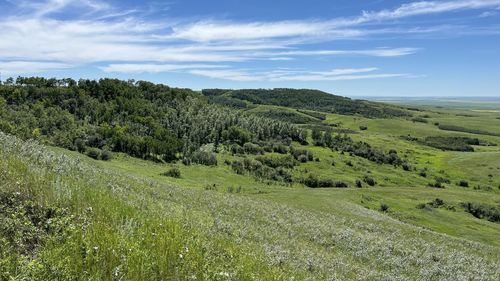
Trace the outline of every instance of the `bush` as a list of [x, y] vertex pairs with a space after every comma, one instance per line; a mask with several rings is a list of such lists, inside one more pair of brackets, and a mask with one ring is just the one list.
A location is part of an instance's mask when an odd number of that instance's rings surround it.
[[461, 203], [461, 205], [464, 209], [467, 212], [471, 214], [475, 217], [480, 219], [483, 218], [493, 222], [500, 222], [500, 208], [495, 206], [485, 204], [466, 202], [468, 203]]
[[361, 188], [362, 188], [362, 181], [360, 179], [356, 179], [355, 183], [356, 187]]
[[402, 164], [402, 166], [403, 170], [408, 171], [409, 171], [413, 168], [412, 167], [409, 163], [405, 162]]
[[276, 157], [264, 156], [259, 156], [255, 158], [263, 164], [270, 167], [275, 168], [280, 167], [289, 168], [293, 168], [296, 164], [294, 159], [289, 155], [285, 156]]
[[335, 181], [334, 183], [334, 187], [341, 188], [347, 188], [348, 186], [348, 184], [346, 182], [342, 181]]
[[419, 175], [422, 177], [427, 177], [427, 173], [425, 169], [423, 169], [419, 171]]
[[312, 188], [326, 188], [331, 187], [344, 188], [348, 187], [347, 183], [343, 181], [334, 181], [330, 179], [320, 179], [314, 175], [310, 174], [307, 178], [303, 180], [304, 185], [305, 185]]
[[176, 167], [174, 167], [170, 169], [162, 174], [164, 176], [172, 177], [175, 178], [179, 178], [181, 177], [181, 173], [179, 169]]
[[307, 159], [309, 161], [313, 161], [314, 157], [313, 153], [308, 150], [303, 149], [295, 150], [296, 149], [292, 150], [292, 154], [295, 159], [298, 160], [298, 158], [302, 155], [304, 155]]
[[112, 159], [112, 153], [108, 150], [104, 149], [106, 150], [102, 150], [101, 155], [101, 160], [107, 161]]
[[363, 131], [368, 129], [367, 126], [362, 125], [358, 127], [360, 128], [359, 129]]
[[97, 160], [99, 160], [101, 156], [101, 152], [100, 149], [96, 148], [89, 148], [88, 150], [87, 148], [86, 154], [87, 156]]
[[362, 180], [370, 186], [375, 186], [376, 184], [376, 182], [373, 178], [373, 177], [366, 175], [362, 178], [364, 179]]
[[298, 161], [302, 163], [306, 163], [308, 161], [308, 157], [305, 155], [301, 154], [297, 159]]
[[464, 180], [460, 180], [458, 183], [458, 186], [465, 187], [469, 187], [469, 185], [468, 181]]
[[217, 164], [217, 158], [215, 154], [215, 153], [208, 152], [204, 151], [197, 151], [191, 155], [191, 162], [208, 166], [216, 166]]
[[411, 121], [416, 122], [424, 123], [428, 123], [428, 119], [427, 121], [424, 117], [415, 117], [411, 119]]
[[435, 183], [430, 182], [432, 183], [428, 183], [428, 186], [438, 188], [444, 188], [443, 184], [441, 182], [437, 181], [433, 182]]
[[384, 212], [388, 212], [390, 208], [389, 205], [388, 205], [385, 203], [381, 203], [380, 207], [380, 211]]
[[252, 143], [246, 143], [243, 145], [243, 149], [245, 153], [250, 154], [264, 154], [264, 149], [259, 146], [259, 145]]

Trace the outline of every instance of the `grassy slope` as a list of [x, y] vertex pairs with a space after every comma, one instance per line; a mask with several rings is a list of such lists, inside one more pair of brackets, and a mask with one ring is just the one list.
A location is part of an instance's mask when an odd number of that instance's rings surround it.
[[451, 237], [410, 225], [344, 200], [338, 200], [328, 207], [320, 198], [347, 192], [347, 197], [364, 190], [308, 190], [313, 197], [287, 198], [292, 193], [280, 192], [256, 195], [246, 194], [232, 194], [177, 187], [146, 176], [137, 176], [102, 166], [127, 163], [126, 158], [104, 163], [84, 158], [80, 161], [75, 155], [63, 156], [61, 152], [51, 153], [40, 146], [22, 143], [10, 137], [1, 136], [0, 161], [2, 168], [2, 190], [19, 192], [28, 195], [38, 202], [67, 208], [75, 217], [73, 226], [66, 234], [57, 236], [40, 246], [33, 258], [22, 259], [2, 273], [11, 273], [18, 278], [39, 279], [70, 279], [76, 276], [82, 279], [184, 279], [249, 280], [253, 279], [282, 280], [294, 275], [298, 279], [320, 280], [333, 278], [371, 280], [404, 277], [411, 279], [446, 279], [450, 280], [475, 278], [496, 280], [500, 275], [500, 269], [496, 262], [500, 258], [498, 248]]
[[[3, 139], [0, 161], [2, 165], [2, 190], [22, 190], [41, 202], [69, 208], [81, 220], [89, 206], [94, 210], [91, 235], [85, 235], [78, 230], [64, 244], [50, 243], [40, 251], [42, 268], [59, 260], [58, 266], [70, 275], [85, 270], [89, 272], [81, 277], [108, 279], [117, 270], [129, 279], [142, 276], [185, 279], [189, 273], [204, 278], [223, 278], [224, 273], [239, 280], [265, 276], [269, 279], [282, 279], [293, 274], [299, 279], [321, 279], [329, 277], [377, 279], [404, 276], [414, 279], [488, 278], [494, 280], [500, 276], [498, 264], [500, 225], [473, 217], [457, 207], [455, 211], [443, 209], [417, 209], [416, 205], [440, 198], [452, 206], [468, 200], [500, 206], [500, 191], [496, 188], [500, 183], [500, 147], [477, 147], [475, 153], [445, 152], [400, 139], [400, 135], [426, 136], [435, 135], [469, 135], [500, 144], [500, 138], [438, 130], [432, 122], [455, 122], [463, 126], [477, 126], [490, 131], [496, 130], [500, 122], [493, 113], [474, 113], [477, 117], [456, 116], [464, 111], [435, 109], [418, 114], [430, 114], [429, 124], [416, 123], [403, 119], [367, 119], [360, 117], [329, 114], [326, 123], [342, 123], [343, 127], [357, 130], [361, 124], [369, 128], [351, 136], [387, 150], [394, 147], [416, 167], [429, 169], [427, 178], [420, 177], [416, 171], [406, 172], [388, 165], [377, 165], [361, 158], [353, 159], [354, 168], [343, 163], [353, 158], [322, 148], [308, 146], [321, 161], [301, 164], [294, 173], [299, 176], [312, 172], [320, 176], [348, 181], [352, 187], [355, 179], [368, 173], [378, 181], [377, 187], [338, 189], [308, 189], [298, 184], [284, 186], [257, 181], [249, 176], [236, 175], [222, 160], [236, 158], [226, 153], [219, 154], [219, 167], [173, 165], [180, 167], [182, 178], [176, 179], [160, 176], [171, 164], [157, 164], [121, 155], [109, 162], [94, 161], [75, 153], [56, 148], [56, 154], [40, 163], [38, 158], [45, 159], [45, 154], [20, 153], [6, 150], [10, 144]], [[445, 176], [453, 180], [445, 189], [430, 188], [425, 185], [436, 176]], [[472, 185], [493, 186], [491, 191], [460, 188], [453, 184], [460, 179], [468, 179]], [[84, 244], [92, 254], [83, 261], [77, 253]], [[227, 194], [229, 186], [242, 186], [241, 194]], [[391, 206], [388, 215], [377, 211], [382, 202]], [[161, 265], [168, 269], [160, 272], [157, 267], [166, 254], [170, 262]], [[68, 173], [58, 174], [52, 170], [60, 166], [68, 168]], [[179, 259], [186, 246], [190, 249], [189, 259]], [[34, 271], [22, 264], [19, 276]], [[70, 155], [68, 162], [58, 163], [60, 154]], [[214, 184], [217, 191], [204, 191], [203, 187]], [[76, 164], [74, 158], [83, 158], [83, 164]], [[115, 252], [128, 258], [125, 264]], [[102, 253], [93, 253], [92, 247], [98, 247]], [[122, 251], [127, 248], [132, 249], [130, 253]], [[15, 148], [23, 152], [27, 148]], [[35, 146], [36, 151], [44, 150]]]
[[[444, 131], [439, 130], [433, 123], [446, 121], [469, 125], [468, 121], [471, 117], [457, 116], [457, 111], [442, 110], [440, 114], [433, 112], [420, 112], [430, 115], [429, 123], [425, 124], [401, 119], [368, 119], [359, 117], [328, 114], [327, 123], [342, 123], [343, 127], [357, 130], [360, 125], [367, 125], [369, 129], [351, 137], [367, 141], [375, 146], [386, 149], [395, 148], [411, 162], [416, 168], [428, 168], [428, 178], [419, 177], [416, 171], [409, 172], [387, 165], [378, 165], [361, 158], [353, 160], [354, 167], [347, 166], [344, 162], [353, 158], [319, 147], [303, 147], [312, 151], [322, 161], [303, 164], [295, 169], [295, 176], [305, 176], [311, 172], [319, 176], [348, 181], [352, 187], [355, 180], [363, 175], [371, 175], [379, 182], [375, 188], [339, 190], [335, 189], [317, 190], [305, 189], [297, 183], [290, 188], [273, 185], [257, 181], [248, 176], [236, 175], [230, 167], [222, 164], [224, 159], [235, 159], [231, 155], [223, 154], [219, 155], [219, 167], [214, 167], [177, 165], [183, 176], [180, 180], [159, 176], [168, 168], [164, 165], [150, 163], [124, 156], [103, 165], [120, 169], [138, 175], [152, 177], [165, 182], [175, 183], [182, 186], [202, 188], [206, 186], [215, 184], [219, 191], [226, 192], [227, 188], [241, 186], [243, 193], [247, 193], [299, 207], [337, 213], [342, 211], [334, 207], [343, 202], [355, 203], [376, 210], [382, 202], [389, 204], [392, 210], [390, 215], [403, 221], [455, 236], [500, 246], [497, 236], [500, 231], [500, 225], [477, 219], [465, 213], [458, 206], [454, 212], [442, 209], [422, 210], [415, 208], [420, 203], [426, 203], [438, 197], [457, 207], [460, 202], [469, 201], [500, 205], [500, 193], [497, 187], [500, 183], [498, 157], [500, 153], [500, 147], [476, 147], [477, 153], [445, 152], [403, 140], [398, 136], [409, 134], [420, 137], [436, 135], [469, 135], [500, 144], [500, 138], [494, 137]], [[425, 186], [439, 176], [450, 178], [453, 182], [445, 189], [435, 189]], [[493, 129], [499, 121], [488, 114], [480, 114], [476, 119], [486, 129]], [[465, 189], [454, 185], [459, 179], [465, 179], [471, 182], [471, 188]], [[492, 187], [493, 191], [473, 190], [475, 185]], [[361, 200], [365, 196], [373, 200]], [[263, 106], [268, 111], [271, 106]], [[332, 160], [336, 165], [332, 166]]]

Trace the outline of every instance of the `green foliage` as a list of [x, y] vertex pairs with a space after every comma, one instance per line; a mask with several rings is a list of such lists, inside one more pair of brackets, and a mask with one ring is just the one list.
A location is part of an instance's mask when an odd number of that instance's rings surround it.
[[424, 123], [428, 123], [428, 120], [423, 117], [418, 116], [413, 118], [412, 117], [411, 121], [416, 122]]
[[176, 178], [180, 178], [181, 176], [181, 171], [176, 167], [172, 167], [167, 171], [161, 174], [164, 176]]
[[355, 141], [347, 135], [342, 135], [338, 134], [332, 138], [330, 147], [335, 150], [343, 152], [348, 152], [349, 154], [364, 158], [374, 162], [383, 164], [400, 165], [404, 164], [402, 159], [398, 156], [396, 151], [392, 150], [387, 154], [380, 150], [376, 149], [372, 147], [368, 143], [360, 141]]
[[307, 186], [307, 187], [316, 188], [329, 188], [333, 187], [340, 188], [347, 188], [348, 186], [347, 182], [341, 181], [335, 181], [331, 179], [323, 179], [319, 178], [315, 175], [309, 174], [309, 176], [302, 180], [303, 184]]
[[402, 165], [403, 170], [407, 171], [411, 171], [412, 170], [412, 166], [407, 162], [403, 162]]
[[476, 138], [464, 137], [438, 136], [428, 136], [420, 142], [428, 146], [444, 150], [473, 152], [471, 151], [475, 151], [472, 145], [483, 145], [486, 143]]
[[363, 131], [368, 129], [368, 127], [364, 125], [360, 125], [362, 126], [359, 126], [359, 129]]
[[250, 102], [256, 104], [263, 104], [290, 107], [298, 109], [305, 109], [318, 111], [352, 115], [357, 114], [372, 118], [402, 116], [406, 116], [410, 114], [398, 107], [360, 100], [355, 100], [330, 94], [316, 90], [279, 88], [270, 90], [262, 89], [223, 90], [221, 89], [206, 89], [202, 90], [203, 94], [213, 99], [218, 96], [223, 96]]
[[287, 168], [291, 168], [288, 166], [280, 166], [284, 163], [279, 163], [272, 160], [266, 160], [261, 158], [260, 160], [253, 160], [246, 158], [242, 161], [238, 160], [234, 160], [231, 164], [232, 169], [238, 174], [242, 175], [246, 173], [253, 175], [256, 179], [261, 180], [268, 180], [280, 182], [289, 183], [293, 182], [293, 173]]
[[212, 143], [217, 146], [224, 142], [235, 142], [241, 145], [251, 141], [292, 140], [304, 143], [307, 136], [304, 130], [292, 124], [246, 114], [234, 109], [210, 103], [202, 96], [190, 90], [173, 88], [143, 81], [122, 81], [114, 79], [88, 80], [54, 79], [18, 77], [15, 84], [0, 85], [1, 107], [8, 110], [0, 110], [0, 129], [25, 139], [35, 138], [44, 143], [83, 152], [89, 147], [127, 153], [132, 156], [157, 161], [169, 161], [176, 160], [178, 156], [188, 156], [202, 146]]
[[256, 144], [250, 143], [249, 144], [248, 142], [243, 145], [243, 149], [246, 154], [253, 154], [255, 155], [260, 154], [264, 154], [264, 149], [260, 147], [260, 146]]
[[90, 148], [86, 151], [86, 155], [94, 159], [99, 160], [101, 159], [101, 150], [97, 148]]
[[460, 180], [457, 184], [458, 186], [463, 187], [469, 187], [469, 182], [465, 180]]
[[232, 126], [226, 130], [225, 129], [222, 133], [222, 137], [223, 139], [228, 141], [238, 143], [236, 144], [242, 145], [247, 142], [251, 141], [252, 137], [251, 133], [247, 130], [236, 126]]
[[376, 182], [374, 178], [368, 175], [365, 175], [362, 180], [364, 181], [362, 182], [364, 182], [370, 186], [375, 186], [376, 184]]
[[470, 133], [474, 134], [485, 135], [496, 136], [500, 136], [500, 133], [484, 131], [484, 130], [468, 128], [463, 127], [455, 125], [439, 124], [438, 123], [438, 128], [442, 130], [453, 131]]
[[455, 211], [455, 206], [450, 205], [445, 203], [443, 199], [437, 198], [432, 201], [427, 203], [424, 203], [417, 205], [418, 210], [419, 209], [423, 209], [430, 210], [438, 208], [444, 208], [448, 210]]
[[380, 211], [384, 212], [388, 212], [390, 208], [390, 206], [389, 205], [385, 203], [381, 203], [379, 209]]
[[199, 150], [199, 151], [194, 152], [190, 157], [191, 162], [194, 163], [209, 166], [217, 166], [217, 158], [215, 153], [204, 151]]
[[296, 164], [296, 162], [292, 156], [288, 155], [284, 156], [260, 156], [256, 157], [256, 160], [269, 167], [275, 168], [279, 167], [290, 168], [288, 169], [293, 168]]
[[486, 219], [493, 222], [500, 222], [500, 207], [479, 203], [463, 202], [465, 203], [461, 203], [461, 205], [464, 209], [467, 212], [471, 214], [475, 217], [481, 219]]

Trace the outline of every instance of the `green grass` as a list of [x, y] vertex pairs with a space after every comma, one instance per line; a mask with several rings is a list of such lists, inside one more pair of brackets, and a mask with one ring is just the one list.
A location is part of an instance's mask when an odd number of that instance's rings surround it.
[[[0, 252], [0, 266], [4, 278], [40, 280], [55, 279], [127, 279], [131, 280], [148, 279], [177, 280], [181, 279], [216, 280], [288, 280], [291, 275], [300, 280], [319, 280], [332, 278], [373, 280], [388, 278], [431, 279], [478, 278], [495, 280], [500, 276], [497, 262], [500, 257], [497, 247], [453, 237], [401, 222], [396, 215], [400, 207], [386, 194], [391, 188], [320, 190], [270, 187], [267, 194], [230, 194], [197, 188], [189, 189], [166, 183], [167, 178], [152, 178], [139, 171], [134, 174], [115, 165], [129, 161], [123, 158], [109, 162], [97, 162], [86, 157], [78, 158], [72, 153], [51, 152], [40, 146], [22, 142], [1, 134], [0, 162], [3, 191], [20, 193], [43, 205], [57, 206], [71, 213], [70, 225], [64, 233], [52, 233], [28, 256], [14, 252]], [[382, 198], [392, 207], [389, 215], [365, 208], [359, 199], [371, 197], [368, 208]], [[436, 196], [421, 189], [417, 189], [426, 200]], [[472, 227], [480, 227], [483, 221], [468, 221]], [[155, 166], [149, 162], [141, 162], [145, 168]], [[453, 194], [442, 196], [446, 200], [451, 200]], [[10, 247], [15, 244], [1, 240]], [[475, 196], [487, 195], [479, 192]]]
[[[139, 280], [149, 279], [164, 280], [289, 280], [292, 275], [298, 280], [357, 279], [365, 280], [394, 279], [473, 279], [496, 280], [500, 279], [500, 241], [500, 224], [473, 217], [460, 207], [460, 202], [474, 202], [500, 207], [500, 146], [475, 147], [475, 152], [443, 151], [402, 139], [401, 134], [421, 137], [437, 135], [477, 137], [500, 145], [500, 137], [479, 135], [439, 130], [433, 123], [452, 123], [488, 131], [496, 131], [500, 123], [493, 112], [436, 108], [416, 113], [428, 116], [429, 123], [411, 122], [411, 118], [377, 119], [329, 114], [323, 124], [340, 123], [342, 128], [358, 131], [350, 136], [383, 150], [394, 149], [415, 168], [406, 172], [400, 167], [379, 164], [321, 147], [305, 146], [294, 143], [294, 147], [310, 150], [319, 160], [300, 164], [293, 169], [295, 183], [291, 185], [259, 180], [250, 175], [238, 175], [225, 162], [244, 158], [223, 151], [217, 155], [219, 165], [213, 166], [155, 163], [116, 153], [111, 161], [97, 161], [75, 152], [24, 142], [0, 133], [0, 194], [6, 198], [21, 198], [15, 211], [0, 201], [0, 219], [4, 228], [0, 227], [0, 279], [58, 280], [105, 280], [116, 279]], [[298, 180], [309, 175], [348, 182], [350, 188], [309, 189], [300, 184]], [[51, 231], [34, 222], [29, 205], [44, 211], [58, 210], [51, 221], [64, 231]], [[366, 175], [373, 177], [378, 183], [373, 187], [356, 188], [354, 182]], [[420, 204], [429, 202], [440, 197], [450, 208], [416, 208]], [[451, 182], [441, 189], [426, 186], [437, 177], [449, 178]], [[160, 175], [175, 166], [182, 172], [180, 179]], [[471, 183], [468, 188], [460, 187], [455, 183], [463, 179]], [[380, 212], [381, 203], [389, 206], [389, 212]], [[419, 169], [427, 169], [427, 177], [419, 176]], [[251, 110], [270, 110], [269, 106], [259, 106]], [[359, 130], [360, 124], [369, 127], [366, 131]], [[21, 249], [31, 249], [28, 254]]]

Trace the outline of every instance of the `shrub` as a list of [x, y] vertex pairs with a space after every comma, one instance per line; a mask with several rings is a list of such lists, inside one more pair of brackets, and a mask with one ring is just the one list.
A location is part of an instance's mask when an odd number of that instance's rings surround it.
[[355, 183], [356, 187], [361, 188], [362, 188], [362, 181], [360, 179], [356, 179]]
[[179, 169], [176, 167], [174, 167], [170, 169], [162, 174], [164, 176], [176, 178], [180, 178], [181, 177], [181, 173]]
[[440, 177], [438, 177], [434, 180], [436, 180], [436, 182], [449, 184], [450, 182], [450, 180], [446, 178]]
[[469, 185], [468, 181], [464, 180], [460, 180], [458, 183], [458, 186], [465, 187], [469, 187]]
[[289, 151], [289, 147], [282, 144], [273, 144], [272, 149], [272, 151], [277, 153], [284, 154], [288, 153]]
[[187, 166], [191, 165], [191, 160], [189, 158], [185, 157], [182, 159], [182, 164], [186, 165]]
[[293, 158], [289, 155], [285, 156], [276, 157], [264, 156], [260, 156], [256, 157], [256, 160], [260, 161], [261, 163], [265, 165], [273, 168], [282, 167], [289, 168], [293, 168], [296, 164]]
[[248, 142], [244, 144], [243, 147], [244, 152], [248, 154], [264, 154], [264, 149], [262, 148], [258, 145], [253, 143], [248, 143]]
[[303, 180], [303, 182], [306, 186], [311, 187], [318, 187], [319, 185], [319, 179], [315, 176], [311, 174], [307, 177], [307, 178]]
[[101, 159], [105, 161], [111, 160], [112, 158], [112, 153], [108, 150], [104, 149], [103, 151], [102, 149], [101, 155]]
[[298, 160], [298, 158], [302, 155], [306, 156], [308, 161], [312, 161], [314, 158], [313, 153], [308, 150], [302, 149], [294, 150], [296, 149], [292, 150], [292, 154], [294, 158]]
[[362, 125], [358, 127], [360, 128], [359, 129], [363, 131], [368, 129], [367, 126], [363, 125]]
[[475, 217], [480, 219], [484, 218], [490, 221], [495, 222], [500, 222], [500, 208], [495, 206], [484, 204], [467, 202], [465, 203], [461, 203], [461, 205], [464, 209], [467, 212], [471, 214]]
[[86, 155], [94, 159], [99, 160], [101, 156], [101, 152], [100, 149], [96, 148], [89, 148], [88, 150], [87, 148]]
[[348, 184], [346, 182], [342, 181], [335, 181], [334, 183], [334, 187], [341, 188], [347, 188], [348, 186]]
[[410, 164], [406, 162], [405, 161], [402, 165], [403, 170], [408, 171], [410, 171], [412, 168]]
[[217, 164], [217, 159], [215, 154], [210, 152], [204, 151], [195, 151], [191, 156], [191, 161], [194, 163], [210, 166], [216, 166]]
[[380, 211], [384, 212], [388, 212], [390, 208], [389, 205], [388, 205], [385, 203], [381, 203], [380, 207]]
[[330, 179], [320, 179], [316, 176], [311, 174], [308, 177], [303, 180], [304, 185], [305, 185], [312, 188], [326, 188], [331, 187], [344, 188], [348, 187], [347, 183], [343, 181], [334, 181]]
[[373, 177], [366, 175], [362, 178], [364, 179], [362, 180], [370, 186], [375, 186], [376, 184], [376, 182], [373, 178]]
[[428, 183], [428, 186], [438, 188], [444, 188], [443, 184], [441, 182], [437, 181], [433, 182], [435, 183], [430, 182], [432, 183]]
[[350, 160], [349, 160], [345, 162], [347, 166], [348, 166], [352, 167], [353, 165], [352, 161]]
[[298, 161], [302, 163], [306, 163], [308, 160], [307, 156], [302, 154], [297, 158]]
[[419, 175], [422, 177], [427, 177], [427, 173], [425, 169], [421, 169], [419, 172]]
[[416, 122], [424, 123], [428, 123], [428, 119], [427, 121], [424, 117], [415, 117], [411, 119], [411, 121]]

